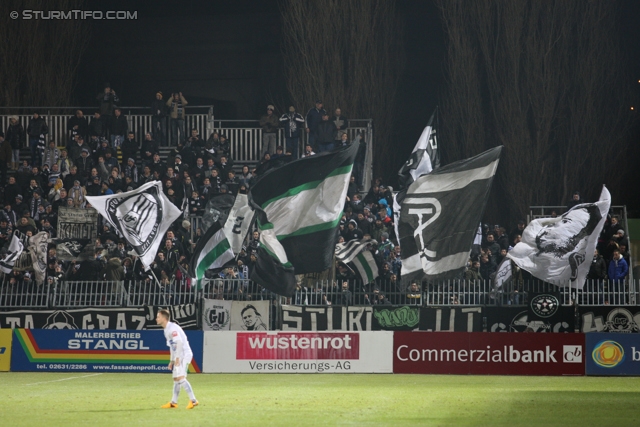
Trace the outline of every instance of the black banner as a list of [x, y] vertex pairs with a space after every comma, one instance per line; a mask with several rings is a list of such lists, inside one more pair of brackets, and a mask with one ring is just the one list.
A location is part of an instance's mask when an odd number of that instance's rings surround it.
[[573, 306], [558, 306], [553, 315], [545, 318], [537, 315], [531, 315], [529, 307], [487, 307], [483, 308], [487, 322], [487, 330], [490, 332], [575, 332], [575, 312]]
[[372, 307], [341, 306], [317, 307], [300, 306], [282, 305], [282, 331], [330, 331], [334, 330], [355, 331], [372, 331], [373, 311]]
[[482, 332], [482, 321], [484, 308], [480, 307], [422, 307], [420, 315], [420, 324], [419, 329], [425, 331], [469, 332]]
[[634, 333], [640, 333], [640, 306], [598, 306], [596, 307], [579, 307], [580, 323], [580, 331], [584, 333], [595, 332]]
[[420, 321], [420, 307], [416, 306], [375, 306], [373, 313], [373, 330], [387, 330], [391, 331], [414, 330], [418, 329]]
[[[148, 306], [133, 308], [91, 308], [60, 310], [21, 310], [0, 312], [0, 328], [53, 329], [141, 330], [160, 329], [155, 320], [157, 312], [161, 307]], [[183, 329], [190, 330], [198, 329], [196, 309], [196, 304], [184, 304], [168, 307], [171, 313], [171, 320], [179, 324]]]

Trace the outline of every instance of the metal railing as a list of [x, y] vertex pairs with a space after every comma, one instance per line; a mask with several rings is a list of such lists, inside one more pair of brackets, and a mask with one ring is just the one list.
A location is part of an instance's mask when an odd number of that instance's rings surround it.
[[[383, 304], [429, 306], [527, 306], [530, 295], [537, 293], [550, 293], [556, 296], [562, 305], [600, 306], [615, 305], [640, 305], [640, 295], [636, 281], [614, 283], [609, 281], [588, 280], [583, 289], [562, 288], [540, 281], [508, 284], [501, 289], [493, 290], [491, 281], [471, 281], [457, 280], [434, 283], [421, 283], [417, 289], [407, 288], [394, 281], [380, 281], [367, 285], [358, 280], [338, 281], [318, 281], [311, 285], [300, 285], [290, 299], [280, 296], [247, 279], [234, 279], [216, 278], [202, 280], [199, 286], [194, 286], [190, 279], [180, 281], [175, 280], [162, 286], [150, 281], [109, 282], [105, 281], [65, 281], [39, 286], [30, 280], [18, 281], [5, 279], [0, 286], [0, 308], [53, 308], [162, 306], [193, 303], [198, 303], [202, 298], [244, 301], [266, 300], [293, 305], [347, 305], [362, 306]], [[349, 286], [343, 287], [345, 281]]]
[[[213, 111], [213, 106], [190, 106], [186, 106], [185, 125], [186, 133], [190, 136], [190, 130], [196, 128], [205, 141], [214, 132], [226, 135], [231, 145], [231, 155], [236, 164], [244, 164], [255, 165], [260, 161], [262, 150], [262, 131], [257, 120], [214, 120]], [[45, 120], [49, 129], [47, 140], [54, 139], [59, 146], [64, 146], [71, 136], [67, 128], [68, 120], [74, 116], [76, 110], [83, 110], [89, 124], [93, 118], [92, 114], [98, 109], [94, 107], [0, 107], [0, 111], [22, 111], [16, 115], [26, 132], [32, 113], [37, 111]], [[371, 119], [351, 119], [347, 133], [350, 140], [355, 138], [356, 134], [361, 133], [367, 145], [367, 152], [363, 174], [363, 187], [369, 188], [372, 178], [372, 156], [373, 128]], [[154, 133], [152, 117], [149, 113], [149, 107], [133, 107], [120, 107], [128, 122], [129, 130], [134, 132], [138, 141], [142, 141], [146, 132]], [[166, 118], [166, 133], [165, 138], [169, 145], [175, 146], [176, 142], [171, 140], [172, 136], [169, 119]], [[0, 130], [5, 131], [9, 125], [9, 114], [5, 113], [0, 116]], [[277, 133], [277, 145], [284, 145], [284, 129], [280, 128]], [[307, 134], [303, 132], [299, 145], [299, 153], [303, 153], [303, 148], [308, 138]]]

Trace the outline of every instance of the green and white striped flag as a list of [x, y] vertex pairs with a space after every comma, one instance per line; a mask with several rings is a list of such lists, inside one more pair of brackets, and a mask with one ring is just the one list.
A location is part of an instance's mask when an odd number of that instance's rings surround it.
[[217, 221], [212, 225], [200, 239], [195, 247], [194, 252], [189, 268], [189, 275], [198, 280], [203, 278], [206, 270], [222, 268], [225, 264], [234, 259], [234, 255], [223, 229]]
[[355, 257], [352, 262], [356, 268], [365, 284], [371, 283], [373, 281], [378, 277], [378, 268], [374, 258], [370, 251], [364, 250]]
[[[270, 258], [286, 267], [281, 261], [286, 260], [294, 269], [296, 275], [323, 271], [331, 267], [338, 234], [337, 230], [341, 217], [354, 160], [358, 150], [357, 142], [333, 152], [304, 158], [266, 172], [250, 190], [250, 203], [261, 212], [260, 225], [261, 230], [270, 230], [268, 235], [274, 237], [269, 249], [272, 254], [285, 254], [286, 258], [272, 255]], [[261, 280], [260, 284], [269, 289], [278, 288], [276, 277], [268, 278], [266, 274], [262, 274], [259, 263], [253, 273]], [[281, 271], [277, 269], [269, 269], [273, 272]], [[277, 251], [274, 245], [281, 246]]]

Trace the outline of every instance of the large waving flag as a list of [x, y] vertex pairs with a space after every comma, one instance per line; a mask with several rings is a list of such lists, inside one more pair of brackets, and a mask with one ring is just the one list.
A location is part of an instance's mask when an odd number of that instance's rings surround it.
[[[268, 254], [270, 259], [262, 259], [256, 266], [254, 273], [257, 282], [268, 289], [274, 290], [281, 285], [265, 277], [267, 273], [291, 275], [290, 267], [295, 268], [295, 275], [322, 271], [331, 267], [337, 236], [337, 230], [341, 217], [354, 160], [360, 144], [354, 143], [333, 152], [304, 158], [267, 172], [250, 190], [249, 201], [260, 213], [258, 224], [261, 234], [262, 254]], [[289, 287], [283, 294], [293, 292], [290, 276], [285, 280]], [[266, 264], [272, 262], [279, 264], [268, 268]]]
[[242, 249], [244, 239], [248, 232], [255, 213], [249, 204], [247, 195], [238, 193], [236, 197], [233, 205], [224, 224], [224, 233], [230, 244], [231, 248], [235, 254], [239, 254]]
[[132, 191], [105, 196], [86, 196], [90, 204], [114, 227], [120, 232], [138, 255], [142, 263], [146, 266], [150, 266], [156, 255], [159, 246], [166, 232], [175, 220], [180, 217], [181, 211], [162, 193], [162, 184], [158, 181], [153, 181], [143, 185], [137, 189]]
[[607, 188], [603, 186], [599, 201], [595, 203], [588, 203], [576, 205], [560, 217], [535, 219], [529, 223], [523, 232], [521, 241], [506, 255], [520, 267], [540, 279], [554, 284], [560, 287], [570, 287], [582, 289], [591, 264], [599, 235], [604, 225], [611, 203], [611, 196]]
[[205, 271], [209, 269], [220, 269], [228, 262], [234, 260], [234, 254], [231, 245], [226, 236], [224, 228], [216, 221], [205, 233], [199, 240], [195, 248], [189, 267], [189, 276], [199, 280], [205, 277]]
[[464, 269], [476, 234], [477, 226], [480, 220], [489, 195], [491, 184], [497, 168], [502, 147], [496, 147], [474, 157], [453, 163], [420, 177], [410, 185], [401, 206], [399, 222], [399, 237], [402, 253], [402, 278], [410, 280], [425, 277], [430, 280], [458, 278]]

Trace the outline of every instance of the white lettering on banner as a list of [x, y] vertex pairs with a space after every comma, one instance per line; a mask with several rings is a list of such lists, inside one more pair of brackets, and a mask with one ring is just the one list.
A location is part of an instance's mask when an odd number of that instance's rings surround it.
[[[269, 334], [267, 336], [259, 337], [249, 337], [249, 344], [252, 349], [261, 349], [265, 348], [272, 349], [299, 349], [343, 349], [351, 349], [351, 337], [345, 334], [343, 338], [337, 337], [316, 337], [308, 338], [302, 337], [298, 340], [297, 335], [285, 336], [276, 336]], [[300, 342], [304, 342], [303, 346]]]
[[636, 350], [636, 348], [634, 347], [632, 347], [632, 361], [640, 361], [640, 351]]
[[[470, 350], [468, 355], [467, 350], [439, 349], [410, 349], [407, 353], [408, 345], [402, 345], [397, 348], [396, 355], [399, 361], [444, 362], [467, 362], [467, 357], [469, 357], [468, 362], [493, 363], [557, 363], [556, 355], [556, 350], [551, 350], [550, 346], [546, 346], [544, 350], [521, 350], [515, 349], [513, 345], [508, 346], [504, 346], [502, 350], [493, 349], [489, 346], [485, 349], [474, 349]], [[571, 361], [563, 360], [566, 363], [581, 363]]]
[[579, 345], [563, 345], [563, 363], [582, 363], [582, 347]]
[[150, 350], [149, 346], [145, 346], [143, 340], [108, 340], [108, 345], [106, 340], [82, 339], [72, 339], [68, 341], [68, 348], [74, 350], [74, 349], [95, 350]]

